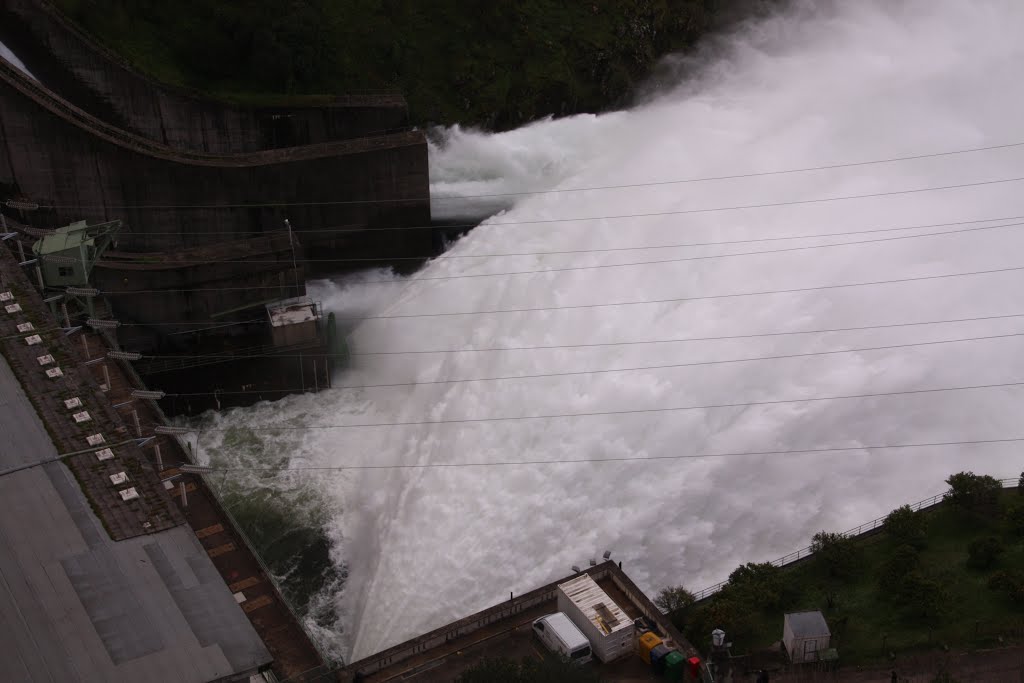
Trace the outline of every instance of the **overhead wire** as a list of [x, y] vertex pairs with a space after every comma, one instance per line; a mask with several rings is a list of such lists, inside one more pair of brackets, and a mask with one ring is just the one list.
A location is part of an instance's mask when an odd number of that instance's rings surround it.
[[[860, 240], [825, 244], [809, 245], [723, 254], [704, 255], [619, 263], [557, 267], [515, 271], [502, 271], [490, 273], [471, 273], [431, 276], [417, 276], [405, 279], [358, 280], [358, 285], [385, 284], [390, 285], [431, 281], [440, 281], [489, 277], [527, 275], [652, 265], [774, 254], [843, 247], [985, 231], [1023, 226], [1024, 222], [1018, 222], [918, 234]], [[165, 294], [189, 292], [242, 291], [251, 290], [281, 290], [281, 285], [255, 285], [248, 287], [177, 288], [164, 289], [103, 291], [104, 296], [113, 296], [147, 294]], [[262, 263], [279, 263], [288, 264], [282, 261], [270, 261]], [[246, 263], [261, 263], [260, 261], [246, 261]]]
[[[435, 198], [444, 201], [454, 199], [462, 200], [593, 191], [600, 191], [680, 184], [687, 184], [791, 174], [892, 163], [1022, 147], [1024, 142], [1013, 142], [994, 145], [982, 146], [939, 152], [891, 157], [854, 162], [848, 162], [796, 168], [713, 176], [572, 188], [558, 188], [497, 193], [440, 197]], [[354, 205], [392, 203], [405, 203], [423, 200], [413, 199], [385, 198], [387, 199], [343, 200], [308, 202], [294, 202], [280, 201], [249, 203], [228, 203], [197, 205], [156, 204], [152, 205], [89, 205], [49, 204], [39, 206], [51, 209], [133, 209], [156, 210], [181, 209], [225, 209], [291, 207], [337, 205]]]
[[335, 317], [340, 321], [358, 321], [396, 319], [463, 316], [470, 315], [489, 315], [560, 310], [573, 310], [685, 302], [807, 292], [928, 281], [953, 278], [996, 274], [1023, 271], [1024, 266], [1012, 266], [1002, 268], [891, 279], [782, 289], [682, 297], [585, 304], [576, 304], [467, 311], [370, 315], [359, 317]]
[[[722, 365], [739, 363], [802, 358], [921, 347], [1022, 337], [1024, 332], [929, 341], [821, 351], [735, 358], [704, 361], [698, 361], [617, 368], [605, 368], [585, 370], [486, 377], [433, 380], [356, 385], [336, 385], [331, 387], [331, 391], [348, 390], [360, 390], [380, 388], [400, 388], [409, 387], [523, 380], [560, 377], [636, 372]], [[190, 392], [184, 393], [166, 394], [170, 396], [194, 396], [213, 395], [215, 392]], [[257, 390], [250, 391], [218, 391], [217, 394], [242, 394], [265, 393]], [[317, 354], [308, 357], [321, 356]], [[289, 357], [301, 357], [297, 355]]]
[[633, 340], [610, 342], [593, 342], [573, 344], [491, 347], [451, 349], [401, 350], [395, 351], [351, 351], [348, 356], [380, 356], [426, 354], [446, 354], [546, 350], [621, 346], [731, 340], [809, 334], [817, 334], [897, 328], [942, 324], [988, 321], [1024, 317], [1022, 313], [926, 321], [893, 323], [876, 325], [826, 328], [813, 330], [801, 330], [695, 337], [685, 337], [650, 340]]
[[[896, 284], [1017, 272], [1024, 270], [1024, 266], [1010, 266], [1010, 267], [882, 280], [810, 286], [806, 287], [670, 298], [584, 304], [573, 304], [488, 310], [395, 314], [370, 315], [359, 317], [334, 317], [338, 321], [354, 321], [484, 315], [561, 310], [571, 310], [661, 304], [782, 294]], [[124, 326], [176, 325], [189, 325], [208, 322], [204, 320], [195, 321], [136, 323], [119, 323]], [[223, 326], [265, 322], [265, 318], [227, 323], [223, 323]]]
[[972, 445], [992, 445], [1024, 442], [1024, 437], [1001, 438], [891, 444], [869, 444], [818, 448], [728, 452], [718, 453], [711, 452], [680, 454], [570, 458], [559, 458], [539, 460], [484, 461], [434, 463], [402, 463], [328, 466], [308, 465], [265, 467], [252, 465], [240, 466], [203, 466], [201, 472], [232, 472], [236, 471], [269, 472], [372, 470], [413, 469], [445, 469], [467, 467], [496, 467], [577, 464], [592, 464], [620, 462], [667, 461], [695, 459], [811, 454], [862, 451], [933, 448]]
[[[633, 262], [559, 267], [528, 270], [431, 276], [415, 276], [415, 281], [448, 280], [470, 278], [506, 276], [624, 267], [662, 264], [733, 257], [781, 253], [914, 239], [928, 237], [958, 234], [1022, 226], [1024, 222], [1019, 222], [988, 226], [982, 226], [910, 235], [905, 235], [817, 245], [810, 245], [724, 254], [715, 254]], [[218, 260], [175, 260], [175, 264], [205, 264], [238, 262], [238, 259], [222, 259]], [[124, 290], [106, 293], [115, 294], [157, 293], [165, 291], [196, 291], [194, 290]], [[360, 280], [360, 285], [375, 284], [394, 284], [402, 282], [394, 279]], [[277, 260], [259, 260], [245, 259], [244, 263], [275, 264], [287, 265], [287, 261]], [[302, 263], [323, 263], [336, 262], [336, 259], [304, 259]], [[155, 262], [133, 261], [130, 263], [161, 263]], [[280, 285], [264, 287], [280, 288]], [[235, 289], [250, 289], [244, 287]]]
[[[335, 234], [354, 232], [362, 233], [388, 231], [469, 229], [478, 227], [485, 228], [607, 220], [630, 219], [676, 215], [685, 215], [803, 205], [924, 193], [1011, 183], [1024, 181], [1024, 177], [1012, 177], [937, 186], [818, 198], [749, 204], [626, 214], [506, 221], [429, 225], [368, 227], [369, 226], [298, 229], [294, 232], [299, 235], [325, 232]], [[182, 235], [191, 234], [202, 235], [223, 234], [238, 235], [237, 231], [194, 231], [154, 232], [146, 231], [138, 235], [142, 237], [157, 235]]]
[[[422, 420], [337, 424], [287, 425], [263, 425], [247, 426], [243, 428], [252, 431], [304, 431], [326, 429], [356, 429], [457, 424], [471, 424], [581, 418], [670, 413], [676, 412], [793, 404], [804, 404], [818, 402], [943, 393], [1017, 387], [1024, 386], [1024, 381], [894, 391], [743, 402], [737, 402], [684, 406], [675, 406], [654, 408], [595, 411], [576, 413], [557, 413], [533, 415], [520, 415], [474, 418], [452, 418], [436, 420]], [[239, 427], [205, 428], [205, 432], [222, 432], [231, 431]]]
[[[304, 263], [341, 262], [361, 262], [447, 260], [506, 257], [538, 256], [612, 252], [714, 246], [818, 238], [823, 238], [950, 226], [1024, 219], [1024, 215], [1009, 216], [895, 227], [869, 229], [824, 233], [818, 233], [704, 242], [695, 242], [667, 244], [637, 245], [588, 249], [578, 249], [534, 252], [518, 252], [467, 254], [457, 254], [445, 253], [433, 255], [373, 257], [355, 257], [324, 259], [305, 259]], [[155, 260], [151, 263], [162, 263]]]

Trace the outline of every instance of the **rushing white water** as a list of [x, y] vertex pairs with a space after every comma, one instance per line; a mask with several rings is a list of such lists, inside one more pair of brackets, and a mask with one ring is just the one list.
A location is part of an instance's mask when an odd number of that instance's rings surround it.
[[0, 58], [4, 59], [23, 72], [31, 78], [35, 79], [35, 76], [27, 69], [22, 61], [4, 44], [0, 41]]
[[[649, 592], [671, 582], [698, 588], [721, 579], [740, 562], [768, 560], [804, 545], [818, 529], [841, 530], [941, 490], [947, 474], [965, 469], [1006, 477], [1021, 470], [1018, 444], [605, 463], [291, 473], [273, 478], [281, 486], [311, 488], [334, 507], [329, 532], [349, 577], [340, 603], [343, 648], [357, 658], [566, 574], [606, 549]], [[452, 130], [433, 152], [432, 172], [446, 194], [617, 185], [859, 161], [1023, 140], [1024, 4], [1010, 0], [865, 0], [858, 2], [804, 4], [742, 31], [690, 80], [663, 87], [658, 97], [628, 112], [542, 122], [499, 136]], [[610, 218], [949, 185], [1024, 176], [1024, 147], [791, 175], [528, 196], [457, 243], [445, 257], [408, 281], [381, 285], [381, 273], [318, 288], [326, 307], [345, 319], [701, 297], [1024, 266], [1024, 226], [821, 249], [539, 274], [443, 279], [428, 278], [671, 259], [935, 232], [927, 230], [704, 247], [666, 245], [829, 233], [1023, 215], [1022, 182], [864, 199], [741, 210]], [[247, 447], [203, 435], [214, 463], [290, 462], [293, 467], [644, 457], [822, 448], [1024, 436], [1019, 419], [1020, 388], [1012, 388], [592, 417], [256, 433]], [[1024, 336], [801, 358], [556, 377], [328, 391], [208, 418], [219, 427], [311, 426], [428, 421], [729, 404], [1024, 381]], [[351, 347], [355, 353], [585, 344], [819, 329], [1024, 313], [1024, 271], [904, 283], [654, 304], [494, 314], [379, 318], [352, 324]], [[402, 383], [663, 365], [1024, 332], [1024, 318], [995, 321], [727, 340], [520, 351], [357, 356], [335, 385]], [[643, 250], [502, 257], [494, 254], [639, 247]]]

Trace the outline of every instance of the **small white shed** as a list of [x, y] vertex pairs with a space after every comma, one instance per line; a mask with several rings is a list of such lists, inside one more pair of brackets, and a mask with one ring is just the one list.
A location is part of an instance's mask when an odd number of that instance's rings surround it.
[[784, 615], [784, 626], [783, 641], [792, 663], [814, 662], [819, 660], [821, 653], [829, 648], [831, 635], [826, 621], [819, 610], [789, 613]]

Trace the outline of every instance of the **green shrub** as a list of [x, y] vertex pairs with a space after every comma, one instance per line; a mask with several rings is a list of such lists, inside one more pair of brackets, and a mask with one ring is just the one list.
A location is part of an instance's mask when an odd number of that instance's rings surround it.
[[754, 635], [756, 625], [753, 616], [754, 612], [751, 607], [735, 595], [731, 594], [728, 587], [717, 594], [708, 602], [702, 604], [696, 608], [687, 626], [686, 635], [698, 647], [709, 647], [712, 630], [720, 627], [727, 635], [727, 640], [738, 643], [741, 648], [751, 644], [746, 642]]
[[845, 579], [852, 578], [861, 565], [861, 550], [856, 544], [854, 539], [848, 538], [838, 533], [831, 533], [822, 531], [814, 535], [811, 545], [811, 549], [814, 554], [814, 561], [824, 568], [828, 575], [836, 578]]
[[1013, 535], [1020, 536], [1024, 536], [1024, 501], [1010, 507], [1006, 512], [1006, 519], [1008, 528]]
[[767, 562], [765, 563], [748, 563], [740, 566], [729, 575], [727, 590], [729, 595], [752, 609], [780, 609], [788, 606], [794, 598], [796, 589], [785, 580], [782, 569]]
[[927, 523], [922, 513], [913, 511], [908, 504], [892, 511], [885, 519], [884, 528], [887, 533], [900, 544], [907, 544], [922, 550], [926, 544], [926, 537]]
[[918, 549], [910, 545], [901, 545], [884, 561], [880, 569], [879, 578], [879, 585], [882, 590], [888, 593], [898, 593], [901, 589], [902, 584], [908, 574], [919, 569], [920, 562]]
[[976, 475], [971, 472], [960, 472], [949, 477], [946, 482], [952, 488], [946, 497], [949, 501], [960, 508], [976, 512], [987, 512], [994, 511], [998, 506], [998, 498], [1002, 487], [999, 481], [988, 475]]
[[903, 607], [905, 616], [920, 621], [937, 619], [945, 615], [948, 610], [948, 598], [947, 593], [942, 583], [918, 570], [913, 570], [906, 575], [894, 597], [899, 604]]
[[1019, 608], [1024, 608], [1024, 572], [1015, 568], [1014, 570], [1002, 570], [995, 573], [990, 579], [988, 583], [989, 589], [1004, 594], [1009, 602]]
[[968, 547], [968, 556], [967, 565], [972, 568], [977, 569], [987, 569], [993, 566], [1005, 549], [1002, 542], [997, 537], [985, 537], [971, 542]]

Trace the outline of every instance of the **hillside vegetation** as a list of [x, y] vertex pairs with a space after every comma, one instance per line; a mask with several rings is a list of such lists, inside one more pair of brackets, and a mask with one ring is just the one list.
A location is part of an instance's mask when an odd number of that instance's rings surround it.
[[1002, 489], [997, 480], [967, 472], [950, 476], [951, 493], [940, 505], [916, 513], [906, 506], [890, 513], [880, 533], [852, 539], [824, 531], [814, 536], [811, 559], [782, 568], [753, 562], [735, 569], [723, 591], [696, 605], [677, 587], [664, 590], [658, 600], [672, 611], [673, 618], [699, 648], [707, 650], [713, 628], [725, 629], [734, 655], [757, 652], [782, 638], [784, 612], [821, 608], [829, 624], [842, 662], [858, 663], [884, 659], [889, 653], [946, 646], [957, 651], [992, 646], [1024, 638], [1024, 489]]
[[468, 123], [503, 129], [544, 116], [599, 110], [625, 102], [632, 87], [648, 75], [659, 56], [688, 47], [726, 15], [736, 11], [732, 0], [625, 0], [477, 2], [462, 0], [238, 0], [230, 3], [201, 0], [56, 0], [57, 6], [101, 42], [156, 79], [233, 101], [258, 103], [271, 95], [302, 95], [399, 88], [407, 97], [416, 123]]

